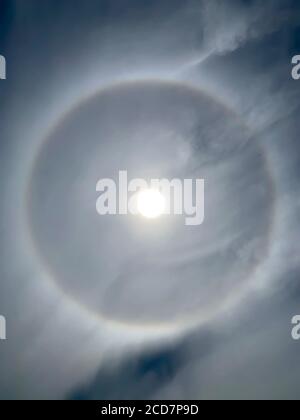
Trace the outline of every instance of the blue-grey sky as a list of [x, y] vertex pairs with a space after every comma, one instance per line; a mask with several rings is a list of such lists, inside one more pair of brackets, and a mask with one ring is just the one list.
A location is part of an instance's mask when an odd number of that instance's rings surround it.
[[[123, 398], [213, 399], [258, 398], [279, 399], [298, 398], [300, 381], [300, 343], [291, 339], [291, 318], [300, 312], [299, 212], [300, 208], [299, 83], [291, 78], [291, 58], [300, 52], [300, 9], [297, 0], [231, 0], [227, 2], [216, 0], [153, 0], [149, 1], [77, 0], [3, 0], [0, 5], [0, 53], [7, 59], [7, 80], [0, 80], [0, 314], [7, 318], [7, 341], [0, 341], [0, 398], [98, 399]], [[204, 178], [206, 182], [206, 216], [204, 224], [193, 228], [184, 226], [179, 218], [164, 218], [151, 222], [131, 217], [100, 217], [96, 212], [96, 183], [99, 178], [115, 177], [121, 169], [127, 169], [132, 177]]]

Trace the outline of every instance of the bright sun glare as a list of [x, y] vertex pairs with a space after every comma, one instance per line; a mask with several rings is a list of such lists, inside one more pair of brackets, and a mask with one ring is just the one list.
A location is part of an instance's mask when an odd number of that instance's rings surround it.
[[165, 207], [165, 199], [161, 193], [157, 190], [151, 189], [141, 191], [138, 195], [137, 202], [137, 207], [140, 214], [145, 217], [151, 219], [156, 218], [163, 214]]

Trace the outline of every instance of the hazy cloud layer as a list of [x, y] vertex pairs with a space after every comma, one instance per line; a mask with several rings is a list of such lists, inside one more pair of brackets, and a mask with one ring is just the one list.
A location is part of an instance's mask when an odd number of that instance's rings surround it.
[[[0, 398], [298, 398], [300, 347], [291, 340], [291, 318], [300, 311], [298, 242], [299, 238], [299, 85], [291, 79], [291, 56], [299, 52], [299, 6], [296, 1], [188, 1], [116, 2], [108, 0], [74, 1], [27, 0], [26, 5], [19, 1], [3, 1], [1, 7], [0, 50], [8, 59], [8, 80], [0, 84], [0, 177], [2, 196], [0, 211], [0, 314], [7, 316], [8, 340], [0, 344]], [[150, 227], [141, 221], [114, 219], [101, 220], [95, 211], [95, 184], [100, 177], [115, 177], [118, 170], [128, 168], [134, 176], [198, 176], [207, 178], [207, 222], [195, 230], [186, 230], [184, 225], [175, 221]], [[101, 96], [93, 94], [117, 81], [132, 81]], [[142, 79], [153, 80], [150, 84], [132, 83]], [[199, 90], [192, 94], [191, 86]], [[89, 99], [74, 108], [84, 98]]]

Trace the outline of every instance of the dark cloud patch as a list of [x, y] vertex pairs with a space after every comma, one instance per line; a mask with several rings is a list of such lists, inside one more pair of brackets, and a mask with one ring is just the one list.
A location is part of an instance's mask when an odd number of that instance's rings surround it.
[[112, 359], [112, 365], [105, 368], [100, 369], [95, 378], [91, 384], [76, 391], [70, 397], [70, 399], [83, 400], [116, 399], [148, 399], [162, 387], [166, 386], [173, 379], [184, 363], [184, 357], [180, 349], [162, 350], [147, 354], [140, 353], [134, 354], [120, 362], [115, 367], [115, 361]]

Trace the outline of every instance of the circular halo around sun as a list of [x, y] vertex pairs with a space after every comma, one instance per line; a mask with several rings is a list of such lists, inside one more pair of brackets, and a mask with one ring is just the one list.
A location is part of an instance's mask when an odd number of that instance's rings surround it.
[[165, 199], [163, 195], [157, 190], [151, 189], [147, 189], [142, 191], [138, 194], [137, 201], [137, 207], [140, 214], [146, 218], [150, 219], [154, 219], [160, 216], [164, 213], [165, 209]]
[[[28, 232], [34, 249], [54, 283], [68, 297], [99, 316], [99, 319], [128, 326], [191, 325], [208, 320], [240, 301], [240, 297], [250, 289], [258, 268], [268, 257], [274, 218], [275, 192], [267, 158], [260, 145], [236, 115], [221, 104], [201, 91], [181, 83], [151, 80], [125, 83], [109, 87], [83, 102], [66, 114], [47, 136], [34, 161], [26, 193]], [[200, 227], [186, 228], [183, 218], [170, 216], [156, 227], [150, 223], [133, 223], [134, 219], [123, 215], [110, 215], [99, 217], [95, 209], [95, 183], [100, 178], [114, 179], [118, 186], [118, 171], [123, 169], [128, 171], [128, 180], [141, 179], [149, 182], [153, 179], [205, 179], [207, 187], [205, 199], [206, 213], [205, 223]]]

